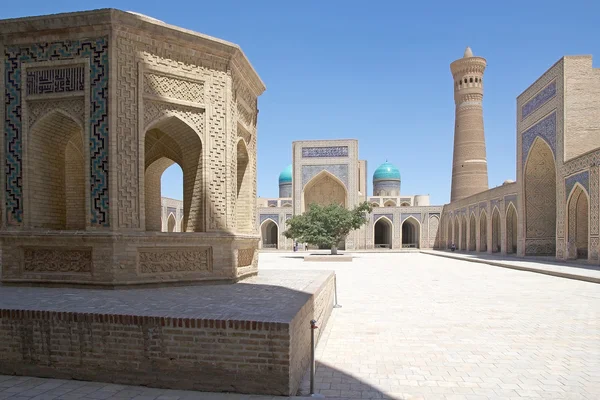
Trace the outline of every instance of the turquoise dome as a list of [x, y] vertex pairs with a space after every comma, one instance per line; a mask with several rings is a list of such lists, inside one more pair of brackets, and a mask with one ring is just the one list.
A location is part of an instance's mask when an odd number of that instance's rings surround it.
[[401, 180], [401, 176], [398, 168], [392, 164], [386, 161], [386, 162], [380, 165], [375, 171], [373, 175], [373, 181], [384, 180]]
[[291, 183], [292, 181], [292, 166], [291, 164], [287, 167], [280, 173], [279, 178], [279, 184], [286, 183]]

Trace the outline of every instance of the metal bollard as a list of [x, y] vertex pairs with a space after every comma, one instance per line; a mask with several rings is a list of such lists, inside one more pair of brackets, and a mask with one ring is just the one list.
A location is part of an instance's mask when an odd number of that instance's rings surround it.
[[315, 339], [315, 330], [319, 328], [316, 324], [317, 320], [310, 320], [311, 330], [311, 357], [310, 380], [310, 397], [317, 398], [324, 398], [325, 396], [321, 394], [315, 394], [314, 390], [315, 374], [316, 370], [315, 347], [316, 346]]
[[334, 300], [335, 302], [333, 308], [340, 308], [342, 307], [339, 303], [338, 305], [337, 287], [337, 277], [338, 276], [334, 275]]

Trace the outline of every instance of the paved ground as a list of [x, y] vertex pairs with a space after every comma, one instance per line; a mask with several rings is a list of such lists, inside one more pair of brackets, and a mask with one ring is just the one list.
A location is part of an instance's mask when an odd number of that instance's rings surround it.
[[504, 255], [457, 251], [456, 252], [432, 250], [425, 250], [424, 253], [453, 258], [469, 260], [487, 263], [493, 265], [522, 270], [534, 271], [551, 275], [592, 282], [596, 283], [600, 283], [600, 265], [592, 265], [583, 260], [558, 261], [553, 257], [518, 257], [510, 254]]
[[[259, 321], [281, 322], [290, 321], [310, 295], [302, 291], [316, 281], [324, 281], [331, 273], [305, 270], [290, 274], [284, 270], [267, 270], [257, 276], [251, 277], [236, 285], [196, 285], [176, 287], [152, 288], [136, 288], [105, 290], [100, 289], [0, 286], [0, 308], [11, 309], [57, 311], [152, 316], [166, 316], [175, 318], [238, 319], [251, 319]], [[278, 302], [274, 300], [286, 296], [287, 302]]]
[[[600, 287], [596, 284], [415, 253], [407, 254], [360, 253], [352, 263], [304, 263], [300, 254], [263, 253], [260, 260], [260, 269], [335, 269], [337, 274], [339, 301], [344, 307], [334, 311], [317, 350], [317, 389], [329, 399], [371, 398], [468, 400], [485, 399], [600, 399]], [[25, 400], [134, 399], [138, 400], [247, 399], [273, 399], [269, 397], [208, 394], [78, 382], [0, 376], [0, 399]], [[309, 386], [306, 379], [302, 391]]]

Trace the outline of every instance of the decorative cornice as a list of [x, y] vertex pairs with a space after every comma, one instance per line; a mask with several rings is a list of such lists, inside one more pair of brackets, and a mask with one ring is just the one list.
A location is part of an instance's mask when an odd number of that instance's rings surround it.
[[96, 37], [99, 25], [108, 29], [115, 26], [130, 31], [143, 31], [147, 36], [158, 37], [169, 43], [176, 43], [185, 47], [190, 53], [207, 53], [224, 60], [235, 75], [244, 81], [256, 97], [262, 94], [266, 88], [264, 84], [239, 46], [236, 44], [173, 25], [164, 22], [144, 15], [108, 8], [96, 10], [0, 20], [0, 41], [13, 40], [25, 40], [29, 38], [22, 39], [23, 34], [33, 33], [46, 34], [51, 34], [55, 31], [77, 28], [89, 29]]
[[481, 57], [471, 57], [467, 58], [462, 58], [452, 62], [450, 66], [453, 77], [469, 73], [470, 74], [479, 74], [483, 75], [487, 64], [486, 59]]

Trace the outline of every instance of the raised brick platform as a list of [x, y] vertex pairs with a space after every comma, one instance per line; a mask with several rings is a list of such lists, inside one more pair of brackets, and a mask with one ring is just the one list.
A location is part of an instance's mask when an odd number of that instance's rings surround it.
[[310, 346], [309, 321], [314, 318], [324, 328], [332, 309], [334, 276], [330, 271], [295, 271], [291, 277], [289, 272], [268, 270], [241, 283], [224, 285], [114, 290], [110, 291], [90, 289], [15, 287], [0, 286], [0, 373], [99, 381], [152, 386], [166, 388], [280, 395], [291, 395], [295, 393], [309, 364]]

